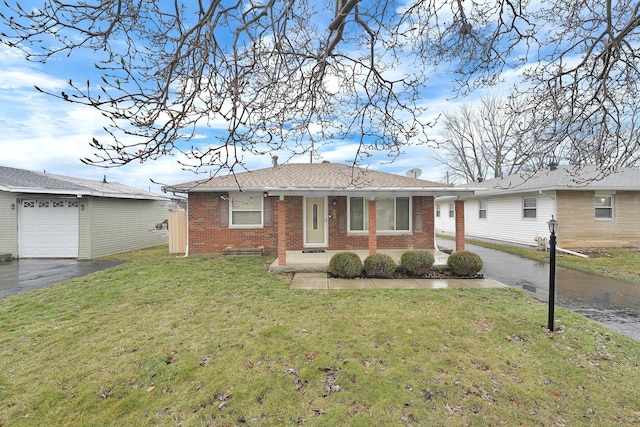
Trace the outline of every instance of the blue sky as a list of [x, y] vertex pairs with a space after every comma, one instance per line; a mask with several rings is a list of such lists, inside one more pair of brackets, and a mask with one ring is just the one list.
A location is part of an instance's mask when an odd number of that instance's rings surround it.
[[[171, 156], [141, 164], [132, 164], [115, 168], [103, 168], [83, 164], [79, 159], [94, 156], [89, 142], [93, 138], [104, 141], [108, 138], [102, 127], [107, 124], [105, 119], [94, 110], [80, 105], [70, 104], [36, 91], [34, 85], [57, 94], [67, 89], [67, 81], [71, 79], [76, 82], [86, 81], [87, 77], [97, 78], [90, 51], [78, 52], [69, 58], [61, 54], [45, 64], [27, 62], [20, 51], [0, 45], [0, 142], [0, 165], [99, 180], [106, 174], [108, 180], [159, 193], [159, 186], [152, 183], [174, 184], [201, 178], [192, 172], [183, 170], [177, 161], [179, 157]], [[418, 168], [423, 171], [421, 178], [443, 182], [446, 170], [433, 159], [432, 150], [425, 145], [406, 147], [405, 154], [391, 162], [385, 152], [375, 153], [363, 166], [369, 165], [372, 169], [404, 175], [409, 169]], [[481, 93], [474, 94], [473, 98], [450, 101], [451, 77], [443, 74], [434, 74], [429, 87], [425, 91], [423, 102], [429, 106], [427, 119], [431, 119], [446, 110], [455, 110], [460, 102], [471, 102], [480, 97]], [[341, 163], [353, 160], [356, 144], [346, 141], [339, 141], [323, 147], [319, 161], [326, 160]], [[267, 156], [245, 158], [249, 170], [271, 166], [271, 157]], [[437, 138], [441, 130], [436, 126], [429, 136]], [[291, 160], [295, 162], [309, 162], [309, 157], [305, 156]], [[288, 158], [287, 153], [274, 153], [282, 159]]]

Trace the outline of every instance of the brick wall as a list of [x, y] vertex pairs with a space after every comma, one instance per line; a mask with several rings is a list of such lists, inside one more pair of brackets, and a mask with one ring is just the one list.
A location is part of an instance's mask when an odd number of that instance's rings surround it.
[[[227, 193], [189, 193], [189, 254], [208, 254], [221, 253], [226, 247], [256, 247], [263, 246], [266, 254], [277, 255], [278, 230], [277, 199], [274, 205], [273, 225], [255, 229], [233, 229], [219, 226], [220, 203], [221, 197]], [[405, 235], [391, 235], [377, 234], [377, 249], [392, 248], [408, 248], [425, 249], [434, 247], [434, 197], [415, 197], [414, 202], [420, 205], [422, 213], [420, 217], [422, 224], [421, 230]], [[329, 197], [329, 235], [328, 250], [339, 250], [367, 249], [369, 242], [368, 234], [350, 235], [339, 224], [341, 215], [346, 215], [346, 197]], [[303, 250], [303, 197], [285, 197], [286, 211], [286, 228], [287, 250]], [[414, 215], [414, 230], [420, 229]], [[339, 202], [335, 208], [330, 202], [335, 199]]]
[[569, 249], [574, 248], [601, 247], [640, 247], [640, 192], [618, 191], [614, 194], [614, 219], [595, 219], [595, 213], [594, 198], [596, 193], [592, 191], [557, 191], [557, 218], [559, 222], [558, 239], [558, 246]]

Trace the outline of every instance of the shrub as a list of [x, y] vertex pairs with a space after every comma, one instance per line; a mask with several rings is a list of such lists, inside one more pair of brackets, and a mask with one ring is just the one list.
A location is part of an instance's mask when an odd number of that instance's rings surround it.
[[435, 261], [434, 257], [430, 251], [424, 250], [411, 250], [402, 254], [401, 259], [401, 265], [406, 271], [412, 275], [421, 276], [427, 274], [433, 265]]
[[364, 270], [367, 276], [371, 277], [386, 278], [392, 277], [396, 269], [396, 265], [393, 259], [389, 255], [383, 254], [374, 254], [366, 257], [364, 263]]
[[466, 277], [467, 276], [474, 276], [482, 269], [483, 265], [482, 259], [475, 253], [468, 251], [462, 251], [458, 252], [455, 252], [448, 257], [447, 264], [450, 270], [454, 275]]
[[362, 261], [358, 255], [352, 252], [339, 252], [333, 255], [329, 263], [329, 273], [336, 277], [347, 278], [352, 278], [362, 275], [363, 265]]

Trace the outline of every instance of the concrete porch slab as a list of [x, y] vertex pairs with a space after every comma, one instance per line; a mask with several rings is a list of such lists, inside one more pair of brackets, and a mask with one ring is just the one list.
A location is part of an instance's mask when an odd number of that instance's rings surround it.
[[[278, 258], [269, 266], [269, 273], [285, 273], [308, 272], [327, 272], [331, 257], [338, 252], [344, 252], [346, 251], [328, 250], [324, 252], [315, 252], [287, 251], [286, 256], [286, 266], [278, 266]], [[434, 249], [430, 249], [435, 259], [433, 268], [441, 268], [446, 266], [447, 262], [448, 254]], [[400, 259], [403, 253], [410, 249], [380, 249], [376, 253], [386, 254], [392, 257], [397, 264], [400, 264]], [[353, 252], [358, 254], [363, 261], [369, 255], [368, 250], [350, 250], [347, 252]]]

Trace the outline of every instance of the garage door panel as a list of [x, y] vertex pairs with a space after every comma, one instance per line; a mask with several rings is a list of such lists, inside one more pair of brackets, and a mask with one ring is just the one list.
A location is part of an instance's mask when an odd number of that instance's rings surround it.
[[37, 199], [35, 200], [23, 200], [21, 204], [19, 227], [19, 251], [20, 257], [29, 258], [45, 257], [50, 258], [77, 258], [78, 254], [79, 218], [78, 204], [76, 200], [54, 199]]

